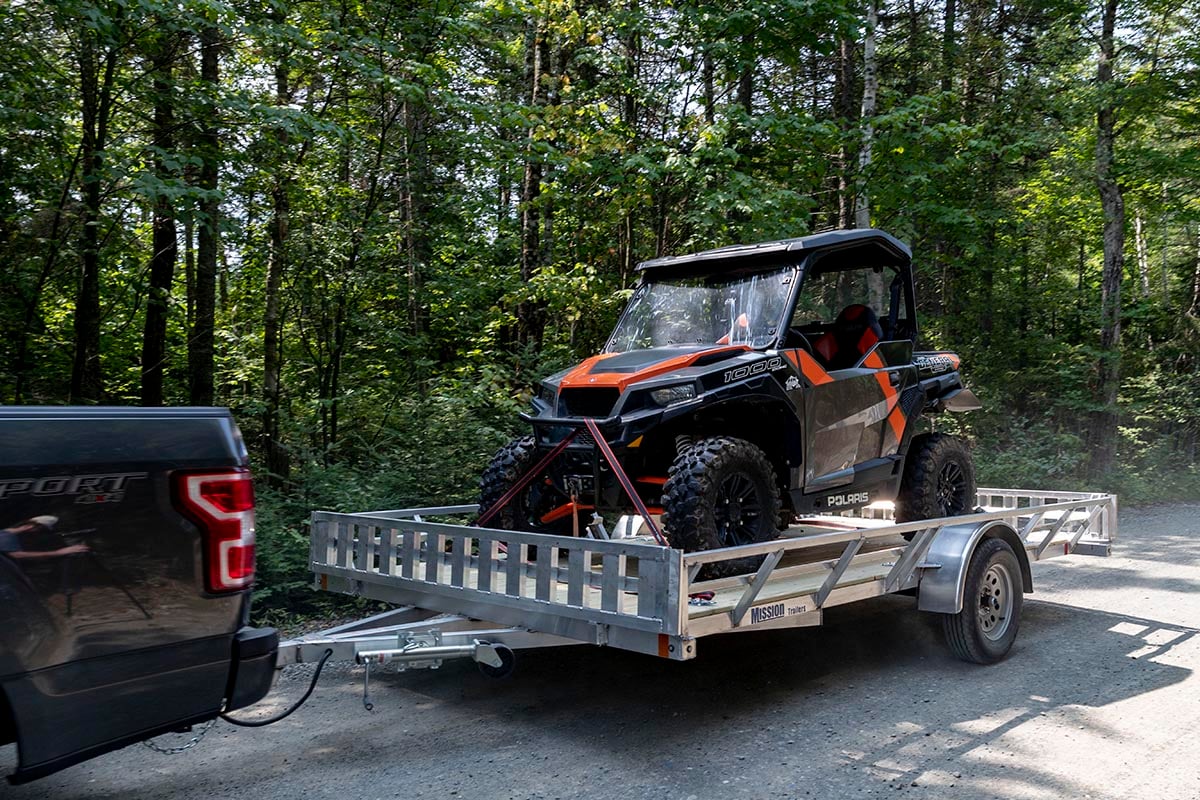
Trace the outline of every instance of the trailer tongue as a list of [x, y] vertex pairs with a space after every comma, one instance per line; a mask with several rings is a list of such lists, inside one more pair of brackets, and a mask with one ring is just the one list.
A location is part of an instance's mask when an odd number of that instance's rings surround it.
[[[775, 541], [694, 553], [660, 546], [644, 535], [618, 539], [568, 537], [470, 527], [436, 520], [473, 517], [477, 506], [430, 507], [355, 514], [313, 513], [311, 563], [319, 588], [400, 605], [399, 609], [279, 645], [278, 665], [331, 658], [394, 664], [399, 668], [436, 667], [449, 658], [472, 657], [488, 675], [512, 671], [514, 650], [579, 643], [607, 646], [678, 660], [695, 658], [699, 638], [719, 633], [820, 625], [825, 609], [877, 596], [915, 590], [918, 610], [941, 613], [950, 648], [959, 658], [980, 663], [996, 662], [1006, 655], [1018, 630], [1022, 595], [1032, 590], [1031, 562], [1068, 554], [1108, 556], [1116, 534], [1116, 496], [1107, 494], [980, 489], [976, 514], [899, 524], [892, 523], [889, 510], [868, 508], [856, 513], [806, 519]], [[750, 557], [761, 559], [760, 567], [747, 574], [704, 580], [703, 567]]]

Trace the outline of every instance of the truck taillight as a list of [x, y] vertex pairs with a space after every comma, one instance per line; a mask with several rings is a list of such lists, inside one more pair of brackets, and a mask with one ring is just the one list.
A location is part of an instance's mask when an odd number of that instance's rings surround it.
[[223, 471], [183, 472], [174, 475], [176, 498], [182, 510], [201, 530], [204, 553], [207, 589], [213, 593], [239, 590], [251, 585], [255, 569], [255, 498], [250, 472], [244, 469], [232, 469]]

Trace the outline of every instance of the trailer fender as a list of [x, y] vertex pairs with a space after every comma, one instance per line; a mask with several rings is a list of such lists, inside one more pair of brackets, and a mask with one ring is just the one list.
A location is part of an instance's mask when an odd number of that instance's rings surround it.
[[963, 606], [963, 594], [967, 570], [972, 556], [979, 543], [986, 538], [1001, 538], [1011, 546], [1019, 561], [1024, 593], [1033, 591], [1031, 571], [1027, 553], [1021, 539], [1011, 526], [999, 519], [981, 523], [947, 526], [941, 529], [934, 538], [925, 557], [925, 563], [941, 565], [936, 569], [926, 569], [919, 584], [918, 608], [923, 611], [953, 614], [960, 612]]

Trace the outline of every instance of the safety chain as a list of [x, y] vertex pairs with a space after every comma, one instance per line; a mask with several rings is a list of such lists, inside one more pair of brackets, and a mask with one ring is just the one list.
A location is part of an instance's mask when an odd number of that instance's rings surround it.
[[198, 730], [187, 743], [174, 747], [163, 747], [156, 744], [151, 740], [148, 739], [141, 742], [142, 745], [158, 753], [166, 755], [175, 755], [186, 751], [196, 746], [213, 726], [218, 719], [214, 718], [207, 723]]

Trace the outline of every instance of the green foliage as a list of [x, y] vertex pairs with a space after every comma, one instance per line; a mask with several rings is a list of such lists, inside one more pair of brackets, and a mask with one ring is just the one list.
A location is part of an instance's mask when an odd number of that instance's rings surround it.
[[[101, 354], [106, 402], [138, 402], [155, 208], [169, 201], [180, 250], [168, 304], [165, 397], [186, 404], [197, 241], [204, 199], [220, 203], [215, 371], [218, 401], [233, 408], [263, 476], [270, 436], [289, 463], [261, 493], [259, 609], [272, 615], [317, 607], [308, 586], [304, 521], [313, 508], [356, 510], [472, 499], [481, 464], [521, 426], [517, 417], [537, 380], [601, 348], [647, 257], [833, 228], [865, 193], [873, 223], [904, 238], [915, 252], [923, 345], [957, 350], [988, 412], [936, 422], [971, 435], [986, 483], [1114, 488], [1128, 501], [1197, 494], [1197, 446], [1200, 441], [1200, 168], [1197, 10], [1122, 0], [1116, 83], [1097, 89], [1093, 5], [1076, 0], [1035, 0], [963, 6], [948, 39], [943, 6], [884, 3], [877, 32], [879, 92], [876, 116], [862, 120], [864, 5], [857, 0], [788, 0], [579, 3], [568, 0], [364, 0], [354, 3], [74, 0], [0, 4], [8, 44], [0, 56], [0, 397], [7, 402], [62, 402], [69, 396], [83, 238], [82, 87], [110, 73], [113, 103], [100, 181]], [[1122, 314], [1120, 436], [1114, 474], [1088, 482], [1087, 418], [1096, 412], [1103, 218], [1095, 185], [1096, 107], [1111, 95], [1119, 100], [1117, 163], [1128, 223]], [[264, 392], [267, 306], [279, 310], [279, 395]], [[198, 35], [210, 28], [220, 39], [220, 80], [201, 80]], [[213, 156], [198, 134], [214, 122], [220, 134], [218, 187], [202, 190], [198, 172]], [[174, 113], [174, 145], [158, 146], [151, 133], [158, 100]], [[157, 71], [153, 56], [176, 36], [169, 74]], [[267, 297], [271, 267], [280, 276], [277, 295]], [[864, 140], [872, 142], [870, 165], [859, 169]]]

